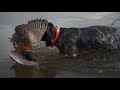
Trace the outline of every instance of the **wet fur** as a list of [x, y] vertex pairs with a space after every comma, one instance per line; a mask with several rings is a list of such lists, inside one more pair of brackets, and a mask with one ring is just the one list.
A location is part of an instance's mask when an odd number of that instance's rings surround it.
[[[120, 28], [113, 25], [106, 25], [102, 26], [98, 25], [99, 26], [93, 26], [82, 28], [65, 28], [61, 27], [60, 30], [60, 34], [58, 39], [55, 45], [60, 51], [60, 52], [65, 54], [66, 56], [71, 57], [75, 57], [80, 54], [84, 52], [93, 51], [97, 49], [103, 49], [108, 50], [119, 49], [120, 47]], [[46, 41], [46, 46], [52, 45], [51, 44], [53, 39], [51, 38], [49, 33], [47, 31], [42, 38], [43, 41]], [[49, 31], [49, 32], [53, 32], [54, 31], [55, 33], [55, 30], [51, 31]], [[49, 30], [52, 30], [52, 26], [51, 29]]]

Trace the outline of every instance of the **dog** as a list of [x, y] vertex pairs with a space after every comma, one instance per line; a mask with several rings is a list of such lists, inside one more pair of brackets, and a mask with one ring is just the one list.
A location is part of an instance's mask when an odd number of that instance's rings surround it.
[[[25, 46], [29, 48], [27, 52], [27, 49], [24, 50], [24, 53], [28, 53], [24, 55], [26, 56], [24, 57], [28, 57], [30, 52], [32, 51], [32, 46], [35, 46], [38, 42], [43, 41], [45, 41], [47, 47], [51, 47], [51, 48], [55, 46], [58, 48], [61, 53], [65, 54], [65, 56], [70, 57], [75, 57], [84, 52], [89, 51], [93, 51], [99, 49], [111, 50], [115, 49], [119, 49], [120, 47], [120, 27], [112, 24], [110, 25], [97, 25], [81, 28], [76, 28], [74, 27], [68, 28], [56, 26], [52, 23], [47, 21], [48, 20], [37, 20], [39, 19], [30, 21], [29, 22], [32, 22], [32, 24], [27, 23], [29, 24], [25, 25], [28, 27], [26, 28], [25, 27], [23, 29], [23, 25], [17, 26], [16, 31], [12, 38], [12, 43], [14, 40], [13, 46], [18, 49], [17, 47], [19, 46], [20, 41], [22, 41], [22, 43], [26, 43], [24, 41], [26, 40], [28, 44], [27, 45], [29, 46], [23, 45], [25, 48]], [[41, 29], [40, 27], [44, 27], [43, 31], [45, 32], [41, 34]], [[36, 28], [29, 29], [29, 30], [27, 28], [32, 26], [35, 26]], [[23, 31], [25, 32], [23, 33], [19, 35], [19, 34], [22, 30]], [[28, 35], [28, 32], [25, 31], [32, 31], [30, 32], [32, 33]], [[25, 37], [26, 38], [25, 39], [20, 37], [23, 36]], [[33, 22], [37, 22], [37, 24], [36, 24]], [[17, 41], [16, 45], [15, 47], [15, 43]], [[15, 33], [20, 32], [17, 34]], [[25, 36], [30, 36], [28, 37]], [[37, 38], [40, 37], [39, 39]], [[30, 56], [29, 59], [31, 58]], [[22, 50], [21, 48], [20, 50]], [[43, 24], [40, 24], [41, 23]], [[37, 25], [39, 26], [36, 26]]]
[[[70, 57], [75, 57], [79, 55], [84, 52], [95, 51], [99, 49], [109, 50], [118, 49], [120, 48], [120, 27], [113, 25], [98, 25], [92, 26], [81, 28], [70, 28], [60, 27], [55, 28], [55, 27], [51, 22], [51, 24], [48, 31], [46, 31], [41, 40], [46, 42], [46, 46], [48, 47], [49, 46], [51, 47], [56, 46], [60, 51], [60, 52], [65, 54], [65, 56]], [[57, 33], [58, 31], [59, 33], [59, 34]]]

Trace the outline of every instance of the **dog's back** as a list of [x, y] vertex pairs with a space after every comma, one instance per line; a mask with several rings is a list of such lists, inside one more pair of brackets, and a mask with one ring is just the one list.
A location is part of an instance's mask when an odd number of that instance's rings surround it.
[[115, 27], [111, 25], [109, 26], [105, 25], [105, 26], [96, 25], [98, 26], [93, 26], [82, 28], [61, 28], [61, 32], [57, 42], [56, 45], [62, 53], [63, 52], [67, 53], [70, 52], [74, 53], [76, 52], [83, 51], [87, 50], [86, 51], [98, 49], [105, 49], [109, 50], [112, 49], [116, 49], [120, 48], [120, 31], [119, 27]]
[[120, 29], [116, 27], [110, 26], [91, 26], [89, 27], [78, 29], [82, 31], [82, 32], [77, 42], [78, 42], [79, 47], [82, 45], [80, 44], [84, 44], [82, 46], [81, 48], [87, 47], [85, 48], [90, 49], [97, 49], [101, 48], [106, 49], [116, 49], [120, 47]]

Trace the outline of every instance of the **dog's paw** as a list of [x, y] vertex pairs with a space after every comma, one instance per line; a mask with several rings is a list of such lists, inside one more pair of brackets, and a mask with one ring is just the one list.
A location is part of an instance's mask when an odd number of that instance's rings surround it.
[[64, 57], [70, 59], [76, 58], [77, 56], [77, 54], [71, 54], [73, 55], [65, 54]]

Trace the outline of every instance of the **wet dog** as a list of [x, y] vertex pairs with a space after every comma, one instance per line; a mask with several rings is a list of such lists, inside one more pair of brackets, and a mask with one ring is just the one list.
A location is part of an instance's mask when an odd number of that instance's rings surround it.
[[54, 44], [60, 51], [60, 52], [65, 54], [66, 56], [71, 57], [75, 57], [80, 54], [84, 52], [90, 51], [94, 51], [98, 49], [111, 50], [115, 49], [119, 49], [120, 47], [120, 28], [118, 26], [112, 25], [100, 25], [92, 26], [81, 28], [66, 28], [62, 27], [58, 28], [59, 27], [55, 28], [55, 27], [52, 23], [48, 23], [50, 24], [49, 27], [50, 29], [46, 31], [41, 40], [46, 42], [46, 46], [51, 46], [51, 44], [53, 48]]

